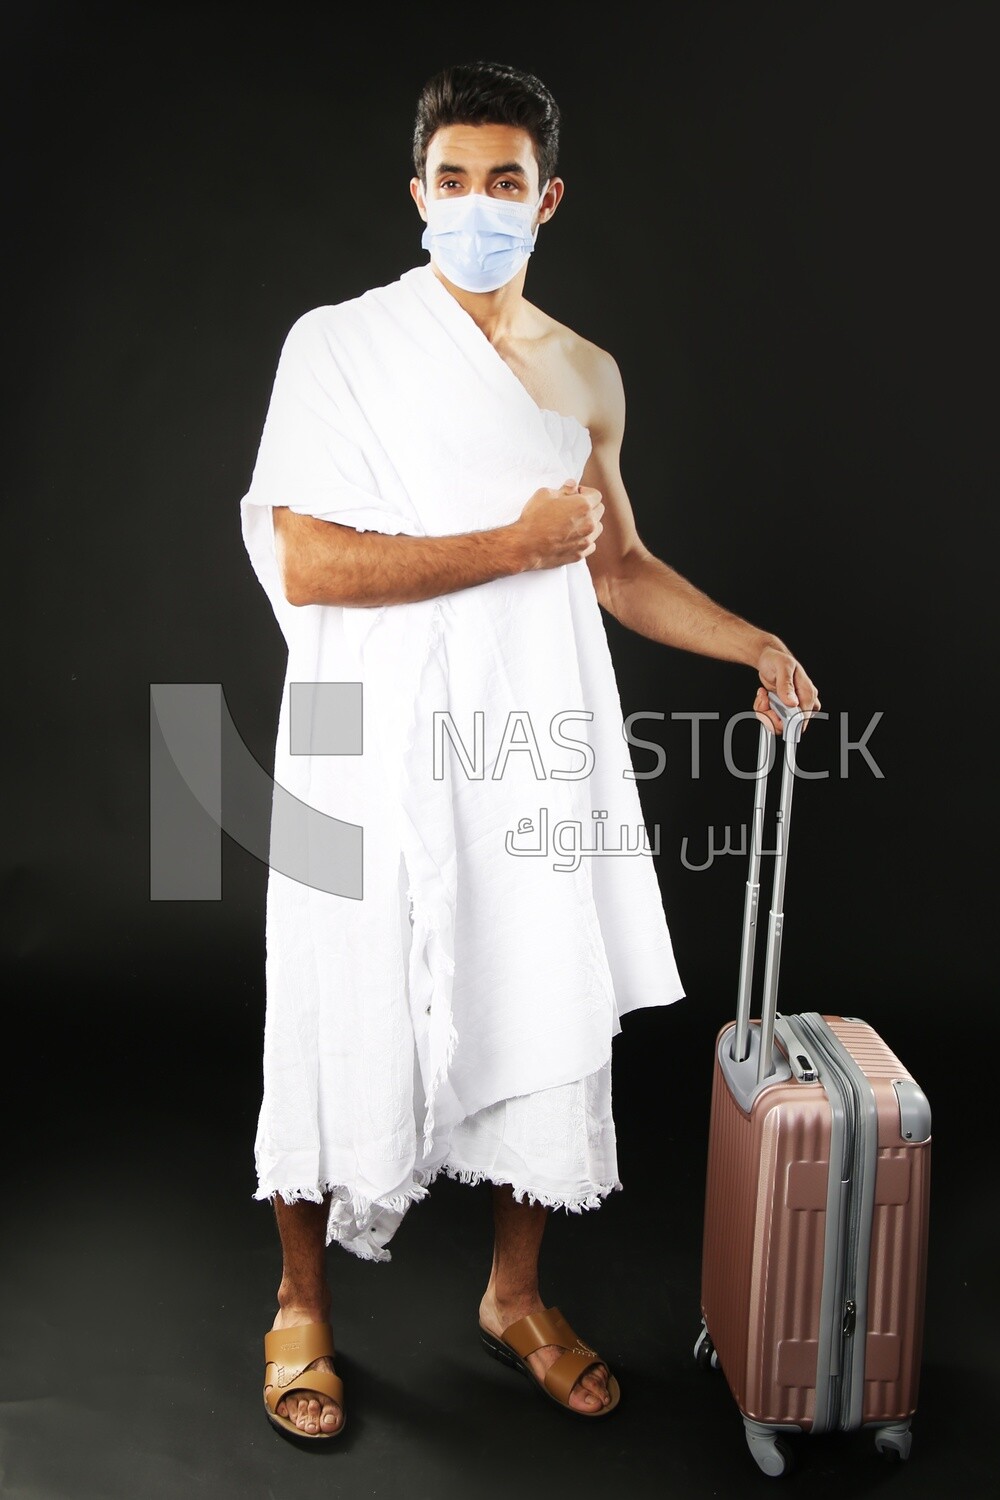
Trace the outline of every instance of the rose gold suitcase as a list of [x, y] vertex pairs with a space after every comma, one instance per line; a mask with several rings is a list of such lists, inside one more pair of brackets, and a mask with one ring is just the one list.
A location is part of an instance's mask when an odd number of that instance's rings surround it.
[[931, 1138], [929, 1103], [916, 1081], [870, 1024], [853, 1016], [780, 1015], [776, 1009], [785, 868], [796, 749], [803, 718], [771, 694], [770, 701], [784, 721], [780, 806], [776, 815], [773, 880], [761, 1020], [749, 1020], [767, 770], [777, 739], [762, 725], [745, 909], [737, 1020], [720, 1030], [716, 1042], [708, 1151], [701, 1288], [702, 1328], [694, 1349], [698, 1363], [722, 1370], [743, 1417], [748, 1447], [762, 1472], [777, 1477], [791, 1465], [792, 1449], [780, 1433], [874, 1429], [876, 1449], [890, 1458], [908, 1458], [921, 1362], [926, 1274]]

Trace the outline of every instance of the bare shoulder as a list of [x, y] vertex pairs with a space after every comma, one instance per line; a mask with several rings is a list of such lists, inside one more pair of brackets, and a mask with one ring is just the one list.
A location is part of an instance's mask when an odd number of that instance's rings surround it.
[[618, 365], [611, 353], [539, 309], [533, 308], [540, 340], [546, 345], [549, 368], [559, 371], [559, 381], [580, 417], [590, 429], [595, 442], [602, 436], [620, 433], [624, 425], [625, 400], [622, 379]]
[[606, 350], [535, 306], [532, 310], [535, 319], [538, 335], [583, 378], [591, 382], [612, 387], [621, 385], [620, 373], [614, 357]]

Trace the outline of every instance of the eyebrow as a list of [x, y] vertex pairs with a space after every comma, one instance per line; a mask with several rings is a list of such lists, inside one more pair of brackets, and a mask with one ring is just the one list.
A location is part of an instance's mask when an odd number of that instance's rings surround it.
[[[527, 173], [522, 165], [514, 160], [494, 167], [490, 169], [490, 176], [509, 174], [517, 174], [527, 179]], [[459, 165], [442, 163], [437, 167], [435, 176], [450, 175], [467, 175], [467, 169]]]

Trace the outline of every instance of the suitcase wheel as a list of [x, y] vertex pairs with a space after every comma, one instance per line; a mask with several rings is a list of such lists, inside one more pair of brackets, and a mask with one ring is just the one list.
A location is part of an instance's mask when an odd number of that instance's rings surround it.
[[789, 1443], [773, 1429], [744, 1417], [746, 1440], [750, 1451], [761, 1472], [770, 1477], [782, 1477], [794, 1467], [794, 1453]]
[[876, 1431], [875, 1445], [878, 1452], [890, 1462], [903, 1462], [909, 1457], [912, 1441], [912, 1435], [909, 1429], [909, 1422], [886, 1425]]
[[694, 1346], [694, 1358], [700, 1369], [720, 1369], [718, 1356], [703, 1319], [701, 1330]]

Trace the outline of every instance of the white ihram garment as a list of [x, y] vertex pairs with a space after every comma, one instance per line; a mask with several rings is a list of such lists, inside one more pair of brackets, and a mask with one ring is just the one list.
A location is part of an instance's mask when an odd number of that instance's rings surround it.
[[[543, 412], [428, 265], [357, 299], [308, 313], [295, 324], [284, 344], [250, 489], [241, 504], [244, 541], [289, 647], [274, 764], [274, 781], [313, 809], [364, 828], [364, 898], [354, 900], [275, 868], [277, 799], [268, 885], [264, 1091], [256, 1143], [258, 1198], [332, 1198], [327, 1237], [366, 1259], [388, 1260], [388, 1243], [412, 1202], [424, 1197], [438, 1173], [503, 1181], [553, 1206], [592, 1207], [618, 1183], [610, 1093], [611, 1042], [628, 1010], [672, 1003], [683, 996], [651, 855], [639, 845], [643, 823], [605, 630], [587, 562], [526, 573], [412, 603], [376, 607], [290, 606], [280, 587], [270, 511], [275, 504], [362, 530], [436, 537], [513, 523], [532, 492], [582, 474], [590, 438], [574, 420]], [[365, 753], [358, 755], [292, 754], [290, 738], [291, 683], [361, 682]], [[435, 775], [434, 727], [446, 713], [474, 765], [467, 772], [446, 734]], [[592, 855], [598, 813], [606, 828], [607, 857]]]

